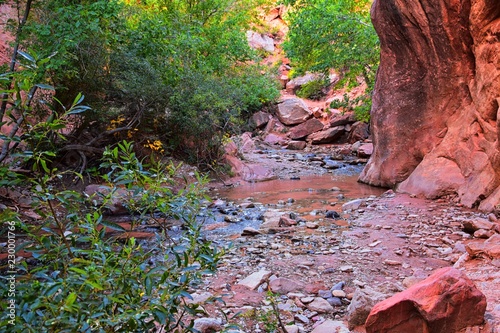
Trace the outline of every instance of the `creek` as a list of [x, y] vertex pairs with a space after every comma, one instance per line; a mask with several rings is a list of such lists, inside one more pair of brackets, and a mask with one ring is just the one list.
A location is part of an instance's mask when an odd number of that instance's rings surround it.
[[[204, 216], [205, 229], [209, 238], [218, 239], [222, 236], [240, 235], [244, 228], [249, 227], [258, 229], [263, 222], [265, 212], [271, 210], [284, 213], [293, 211], [301, 220], [314, 222], [323, 219], [327, 211], [335, 211], [342, 215], [342, 204], [354, 199], [378, 196], [387, 190], [386, 189], [374, 187], [357, 182], [358, 176], [362, 169], [363, 165], [346, 166], [324, 174], [286, 178], [254, 183], [247, 183], [237, 186], [219, 189], [211, 195], [218, 200], [211, 209], [211, 213]], [[343, 224], [340, 219], [336, 224]]]

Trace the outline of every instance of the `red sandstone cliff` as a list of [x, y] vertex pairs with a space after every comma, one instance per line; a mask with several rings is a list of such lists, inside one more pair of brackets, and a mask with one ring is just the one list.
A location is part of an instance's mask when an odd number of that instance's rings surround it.
[[379, 186], [397, 187], [400, 191], [433, 197], [455, 192], [466, 206], [480, 205], [481, 209], [492, 210], [500, 201], [500, 2], [495, 0], [375, 0], [372, 9], [372, 20], [381, 40], [381, 61], [374, 93], [371, 124], [375, 146], [374, 153], [360, 177], [360, 181]]

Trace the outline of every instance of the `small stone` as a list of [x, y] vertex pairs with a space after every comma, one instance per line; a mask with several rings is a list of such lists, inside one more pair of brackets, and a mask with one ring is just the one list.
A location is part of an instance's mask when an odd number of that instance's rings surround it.
[[339, 269], [341, 272], [352, 272], [354, 268], [352, 267], [354, 266], [348, 265], [343, 265], [345, 266], [340, 266]]
[[251, 227], [245, 227], [243, 230], [241, 235], [244, 236], [253, 236], [257, 235], [262, 234], [260, 231]]
[[301, 302], [305, 304], [312, 303], [310, 302], [314, 301], [314, 297], [308, 296], [310, 297], [304, 297], [300, 299]]
[[337, 283], [329, 290], [343, 290], [344, 286], [345, 288], [345, 282], [343, 281], [341, 281]]
[[307, 316], [300, 314], [296, 314], [294, 318], [299, 321], [305, 324], [309, 324], [310, 322], [309, 318]]
[[326, 320], [326, 321], [317, 326], [311, 333], [348, 333], [350, 332], [348, 328], [344, 325], [344, 323], [340, 321]]
[[307, 308], [312, 311], [315, 311], [319, 313], [325, 313], [332, 312], [334, 309], [327, 300], [324, 299], [320, 297], [316, 297], [312, 303], [307, 304]]
[[222, 322], [220, 319], [210, 318], [199, 318], [194, 320], [194, 329], [198, 330], [201, 333], [210, 333], [215, 331], [216, 332], [222, 330]]
[[391, 266], [395, 266], [403, 264], [399, 261], [386, 259], [385, 261], [384, 259], [384, 264]]
[[346, 297], [346, 293], [342, 290], [332, 290], [331, 292], [332, 296], [341, 298], [345, 298]]
[[306, 228], [311, 229], [317, 229], [319, 228], [319, 224], [314, 222], [306, 222]]
[[296, 325], [287, 325], [286, 327], [285, 325], [286, 333], [299, 333], [299, 327]]
[[328, 290], [319, 290], [318, 292], [318, 296], [324, 298], [324, 299], [328, 299], [328, 298], [332, 297], [332, 291]]
[[364, 200], [362, 199], [356, 199], [343, 204], [342, 207], [343, 211], [356, 210], [360, 208], [361, 204], [363, 204]]
[[494, 235], [496, 231], [492, 230], [478, 229], [480, 230], [476, 230], [473, 235], [474, 235], [475, 238], [480, 238], [487, 239]]
[[332, 306], [342, 306], [342, 303], [340, 298], [336, 297], [331, 297], [327, 299], [327, 302]]

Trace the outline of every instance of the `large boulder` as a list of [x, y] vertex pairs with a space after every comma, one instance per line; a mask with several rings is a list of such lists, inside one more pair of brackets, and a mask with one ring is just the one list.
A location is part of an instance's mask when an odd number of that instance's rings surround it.
[[330, 143], [334, 142], [340, 138], [342, 137], [342, 136], [345, 132], [345, 127], [343, 126], [337, 126], [332, 128], [331, 128], [318, 132], [312, 134], [307, 137], [307, 140], [311, 141], [311, 143], [316, 144]]
[[[401, 191], [433, 197], [452, 192], [457, 194], [463, 204], [470, 207], [481, 203], [481, 209], [490, 210], [500, 201], [500, 115], [500, 12], [497, 0], [476, 0], [464, 1], [450, 0], [417, 2], [409, 0], [375, 0], [372, 9], [372, 19], [381, 42], [381, 58], [374, 91], [371, 115], [371, 129], [375, 148], [372, 156], [360, 177], [360, 181], [374, 185], [391, 187], [404, 181], [399, 187]], [[452, 173], [438, 170], [443, 166]]]
[[251, 47], [255, 49], [262, 49], [270, 53], [274, 52], [275, 48], [274, 43], [274, 39], [264, 34], [261, 34], [257, 32], [251, 31], [247, 31], [246, 35], [247, 37], [248, 42], [250, 46]]
[[306, 104], [302, 99], [298, 98], [291, 98], [287, 99], [278, 105], [277, 116], [282, 123], [286, 125], [294, 125], [299, 124], [304, 122], [308, 119], [312, 117], [312, 113]]
[[311, 134], [319, 131], [323, 129], [324, 125], [321, 121], [315, 118], [311, 118], [305, 122], [294, 127], [290, 130], [289, 134], [290, 138], [294, 140], [303, 138]]
[[394, 333], [398, 332], [429, 333], [457, 332], [466, 327], [478, 325], [483, 323], [486, 309], [486, 298], [475, 286], [471, 280], [466, 277], [464, 273], [454, 268], [448, 267], [439, 270], [423, 281], [414, 285], [408, 289], [389, 298], [375, 305], [368, 317], [365, 324], [367, 333]]

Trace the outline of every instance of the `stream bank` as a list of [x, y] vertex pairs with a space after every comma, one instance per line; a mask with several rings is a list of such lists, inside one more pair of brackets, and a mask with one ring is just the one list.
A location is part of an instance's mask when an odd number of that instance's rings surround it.
[[[225, 256], [216, 275], [207, 277], [203, 286], [193, 291], [194, 301], [204, 305], [207, 313], [200, 322], [210, 322], [217, 333], [227, 324], [237, 324], [239, 328], [230, 332], [270, 332], [271, 323], [277, 326], [275, 306], [283, 323], [289, 324], [287, 332], [332, 332], [335, 324], [339, 332], [365, 332], [365, 328], [353, 319], [353, 311], [348, 309], [357, 291], [373, 292], [370, 297], [383, 299], [403, 290], [426, 278], [439, 268], [454, 266], [466, 273], [487, 298], [486, 322], [482, 325], [466, 329], [462, 332], [500, 332], [500, 286], [499, 260], [485, 255], [470, 256], [465, 247], [474, 240], [470, 233], [464, 231], [464, 223], [484, 218], [497, 223], [495, 215], [488, 216], [455, 203], [452, 198], [433, 201], [395, 193], [390, 190], [358, 186], [355, 175], [362, 165], [352, 166], [348, 160], [339, 162], [343, 165], [335, 169], [324, 168], [325, 163], [309, 163], [314, 160], [323, 161], [329, 152], [339, 147], [320, 147], [303, 161], [304, 153], [280, 149], [275, 146], [259, 144], [257, 150], [243, 154], [243, 160], [248, 163], [256, 163], [276, 173], [276, 179], [264, 182], [250, 183], [237, 178], [210, 188], [213, 199], [210, 209], [218, 215], [217, 221], [205, 225], [206, 236], [222, 245], [231, 242], [232, 246]], [[226, 304], [203, 303], [208, 297], [220, 297]], [[270, 297], [267, 293], [270, 289], [276, 296]]]

